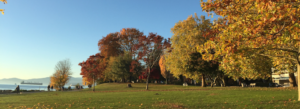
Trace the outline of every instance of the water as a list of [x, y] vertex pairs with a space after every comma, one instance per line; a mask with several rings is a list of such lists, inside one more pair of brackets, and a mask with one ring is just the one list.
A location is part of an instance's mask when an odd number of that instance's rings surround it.
[[[48, 91], [47, 86], [43, 85], [19, 85], [21, 91], [22, 90], [43, 90], [47, 91], [47, 89]], [[0, 84], [0, 90], [15, 90], [15, 89], [17, 86], [18, 85], [12, 84]], [[75, 89], [75, 86], [71, 86], [71, 89]], [[70, 86], [66, 86], [65, 84], [65, 88], [67, 88]], [[87, 86], [83, 86], [83, 88], [87, 88]], [[53, 90], [55, 90], [54, 88]]]

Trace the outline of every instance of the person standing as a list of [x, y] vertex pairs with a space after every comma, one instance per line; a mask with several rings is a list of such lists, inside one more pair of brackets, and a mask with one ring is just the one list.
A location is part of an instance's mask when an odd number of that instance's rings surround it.
[[51, 89], [53, 92], [53, 86], [52, 84]]
[[48, 91], [50, 91], [50, 85], [48, 85], [47, 89], [48, 87]]

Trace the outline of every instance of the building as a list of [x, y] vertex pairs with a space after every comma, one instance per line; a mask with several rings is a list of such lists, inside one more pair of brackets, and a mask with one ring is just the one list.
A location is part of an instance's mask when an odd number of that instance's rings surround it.
[[[283, 86], [289, 86], [289, 72], [286, 70], [285, 70], [274, 72], [274, 70], [276, 69], [272, 68], [272, 82], [275, 83], [276, 83]], [[297, 78], [297, 72], [294, 73], [295, 77], [296, 83], [298, 83]]]

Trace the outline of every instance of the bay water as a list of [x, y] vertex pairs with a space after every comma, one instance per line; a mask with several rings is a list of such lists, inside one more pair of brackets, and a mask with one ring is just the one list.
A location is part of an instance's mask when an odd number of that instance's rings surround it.
[[[47, 91], [47, 89], [48, 91], [47, 86], [43, 85], [22, 85], [24, 84], [20, 85], [19, 84], [20, 90], [43, 90]], [[0, 90], [15, 90], [17, 86], [18, 85], [12, 84], [0, 84]], [[75, 86], [71, 86], [71, 89], [75, 89]], [[70, 86], [66, 86], [65, 84], [65, 88], [67, 88]], [[83, 88], [87, 88], [87, 86], [83, 86]], [[53, 90], [55, 90], [54, 88]]]

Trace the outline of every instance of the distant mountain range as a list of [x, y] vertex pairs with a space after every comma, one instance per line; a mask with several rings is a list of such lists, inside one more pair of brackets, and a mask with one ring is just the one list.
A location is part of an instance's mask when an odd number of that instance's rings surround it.
[[[46, 77], [44, 78], [28, 79], [27, 80], [23, 79], [15, 78], [11, 78], [5, 79], [7, 78], [1, 79], [0, 80], [0, 84], [15, 84], [19, 85], [22, 81], [29, 82], [34, 82], [43, 83], [43, 85], [49, 85], [50, 83], [50, 77]], [[69, 84], [76, 85], [78, 82], [81, 86], [82, 84], [82, 77], [71, 77], [69, 81], [66, 85], [71, 85]]]

